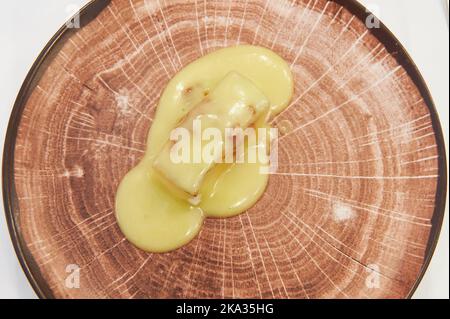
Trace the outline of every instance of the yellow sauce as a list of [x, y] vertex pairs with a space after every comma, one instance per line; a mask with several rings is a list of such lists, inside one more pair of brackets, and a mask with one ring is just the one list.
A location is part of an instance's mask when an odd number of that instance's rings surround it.
[[[270, 108], [254, 126], [259, 127], [266, 127], [267, 120], [285, 108], [291, 99], [293, 92], [293, 80], [289, 67], [283, 59], [268, 49], [252, 46], [237, 46], [216, 51], [193, 62], [180, 71], [168, 84], [161, 97], [156, 114], [149, 134], [146, 153], [142, 161], [125, 176], [118, 189], [116, 196], [116, 215], [120, 228], [128, 240], [141, 249], [152, 252], [167, 252], [178, 248], [188, 243], [199, 231], [205, 217], [227, 217], [236, 215], [253, 206], [263, 193], [268, 181], [268, 174], [260, 173], [261, 163], [219, 163], [209, 168], [198, 190], [197, 202], [165, 180], [154, 168], [155, 161], [164, 149], [171, 132], [193, 108], [203, 101], [229, 73], [235, 72], [249, 80], [261, 91], [270, 103]], [[267, 148], [266, 143], [246, 144], [247, 149], [254, 148]], [[218, 92], [226, 99], [227, 94]]]

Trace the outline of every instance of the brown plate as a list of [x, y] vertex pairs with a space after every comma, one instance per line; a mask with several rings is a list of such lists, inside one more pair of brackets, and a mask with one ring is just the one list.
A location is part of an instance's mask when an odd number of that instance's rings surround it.
[[[357, 2], [316, 0], [292, 1], [247, 0], [235, 1], [166, 0], [150, 1], [93, 1], [82, 10], [82, 29], [62, 28], [46, 47], [25, 81], [15, 105], [8, 129], [3, 162], [3, 187], [6, 212], [13, 242], [22, 265], [33, 287], [40, 297], [70, 298], [75, 297], [212, 297], [313, 298], [338, 297], [403, 298], [411, 295], [428, 265], [437, 240], [444, 212], [446, 185], [446, 164], [443, 138], [438, 118], [429, 93], [417, 69], [401, 45], [384, 26], [368, 29], [364, 22], [373, 17]], [[234, 218], [206, 220], [201, 232], [191, 243], [176, 251], [164, 254], [150, 254], [137, 249], [125, 240], [115, 221], [113, 204], [116, 189], [121, 179], [143, 156], [147, 135], [161, 91], [172, 76], [188, 63], [213, 50], [238, 44], [255, 44], [271, 48], [290, 63], [295, 77], [295, 94], [293, 103], [274, 123], [285, 132], [280, 144], [280, 166], [260, 201], [246, 213]], [[80, 287], [72, 290], [66, 283], [68, 265], [79, 265]]]

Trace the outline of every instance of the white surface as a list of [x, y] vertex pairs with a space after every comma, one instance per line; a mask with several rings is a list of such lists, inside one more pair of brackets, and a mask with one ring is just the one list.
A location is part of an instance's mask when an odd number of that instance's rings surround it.
[[[418, 66], [428, 85], [437, 107], [446, 137], [446, 146], [448, 151], [449, 75], [449, 49], [448, 8], [445, 0], [361, 0], [366, 6], [370, 7], [393, 32], [407, 49]], [[4, 1], [0, 13], [0, 69], [0, 143], [3, 145], [9, 115], [16, 96], [27, 73], [38, 54], [52, 36], [66, 20], [73, 5], [81, 5], [87, 2], [83, 0], [24, 0], [20, 1]], [[3, 204], [0, 210], [0, 298], [36, 298], [34, 293], [19, 265], [10, 240], [3, 211]], [[415, 295], [418, 298], [449, 298], [449, 226], [447, 205], [446, 215], [439, 243], [429, 268]]]

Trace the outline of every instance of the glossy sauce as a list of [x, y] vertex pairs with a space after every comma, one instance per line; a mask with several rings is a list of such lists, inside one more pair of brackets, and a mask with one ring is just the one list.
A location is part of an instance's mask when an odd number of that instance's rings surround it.
[[[293, 91], [293, 80], [289, 67], [283, 59], [268, 49], [252, 46], [237, 46], [216, 51], [193, 62], [180, 71], [168, 84], [161, 97], [156, 114], [148, 138], [146, 154], [139, 164], [126, 175], [119, 186], [116, 196], [116, 215], [120, 228], [128, 240], [141, 249], [152, 252], [167, 252], [178, 248], [189, 242], [199, 231], [205, 217], [230, 217], [243, 212], [255, 204], [265, 190], [269, 175], [260, 173], [261, 163], [220, 163], [213, 166], [207, 173], [202, 181], [196, 199], [191, 198], [167, 181], [153, 167], [155, 160], [162, 151], [169, 138], [170, 133], [191, 110], [200, 103], [231, 72], [236, 72], [251, 81], [264, 95], [270, 101], [270, 109], [253, 125], [257, 127], [267, 127], [266, 121], [285, 108], [291, 99]], [[249, 144], [246, 148], [267, 148], [266, 143]]]

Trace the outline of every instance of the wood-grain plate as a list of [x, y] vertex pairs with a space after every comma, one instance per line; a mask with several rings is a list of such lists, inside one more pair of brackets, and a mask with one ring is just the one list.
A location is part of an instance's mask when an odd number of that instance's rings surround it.
[[[403, 298], [411, 295], [429, 263], [442, 222], [446, 188], [446, 161], [441, 128], [429, 93], [418, 71], [404, 49], [384, 26], [368, 29], [364, 23], [371, 15], [354, 1], [298, 0], [244, 0], [236, 1], [152, 0], [142, 1], [114, 0], [94, 2], [83, 9], [81, 29], [62, 28], [46, 47], [26, 79], [15, 105], [8, 130], [3, 163], [3, 186], [5, 206], [13, 242], [27, 276], [40, 297], [75, 298], [80, 297], [141, 298], [189, 297], [322, 298]], [[279, 171], [272, 176], [265, 194], [255, 206], [241, 216], [225, 219], [207, 219], [198, 237], [181, 249], [165, 254], [150, 254], [137, 249], [124, 239], [114, 218], [114, 195], [120, 179], [142, 158], [158, 98], [170, 78], [186, 64], [209, 52], [238, 44], [256, 44], [272, 49], [290, 63], [295, 77], [295, 93], [292, 105], [273, 122], [286, 133], [280, 140]], [[71, 264], [80, 266], [80, 288], [72, 289], [65, 286], [66, 267]]]

